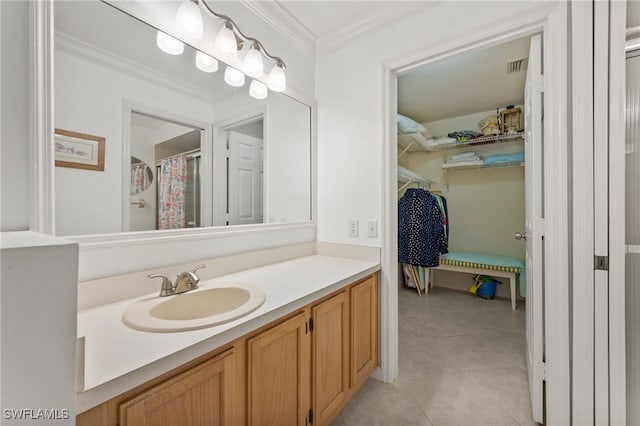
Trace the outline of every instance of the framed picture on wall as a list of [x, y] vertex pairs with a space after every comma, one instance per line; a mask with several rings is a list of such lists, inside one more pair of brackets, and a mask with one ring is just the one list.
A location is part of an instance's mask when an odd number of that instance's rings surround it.
[[55, 166], [62, 167], [76, 168], [99, 171], [104, 171], [105, 141], [104, 137], [95, 136], [59, 129], [55, 129], [54, 141], [55, 151]]

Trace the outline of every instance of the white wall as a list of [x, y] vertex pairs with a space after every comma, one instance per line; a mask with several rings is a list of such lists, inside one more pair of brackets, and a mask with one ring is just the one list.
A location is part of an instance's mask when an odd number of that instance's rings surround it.
[[[4, 232], [0, 241], [0, 311], [0, 345], [1, 349], [0, 382], [2, 393], [0, 400], [1, 425], [49, 424], [75, 425], [77, 300], [77, 273], [78, 245], [71, 242], [31, 232]], [[37, 409], [58, 410], [52, 414], [60, 420], [46, 420], [35, 418]], [[33, 414], [11, 415], [4, 410], [34, 410]]]
[[27, 2], [4, 1], [0, 3], [0, 38], [1, 48], [0, 91], [1, 95], [0, 118], [0, 191], [2, 195], [0, 206], [0, 231], [28, 230], [29, 226], [30, 193], [29, 152], [29, 97], [29, 74], [28, 70], [29, 56], [28, 10], [29, 6]]
[[[491, 34], [492, 22], [513, 22], [514, 28], [523, 16], [544, 18], [553, 6], [553, 2], [443, 2], [425, 12], [363, 38], [359, 38], [340, 49], [317, 59], [316, 88], [318, 109], [318, 240], [336, 242], [380, 246], [381, 238], [369, 239], [366, 235], [366, 221], [372, 219], [380, 221], [382, 217], [382, 156], [384, 132], [383, 119], [383, 64], [405, 58], [415, 60], [446, 51], [453, 38], [471, 43]], [[350, 219], [360, 219], [360, 238], [348, 238], [348, 223]]]
[[264, 198], [266, 202], [264, 220], [271, 223], [288, 222], [301, 222], [310, 220], [311, 208], [311, 118], [309, 108], [284, 96], [271, 98], [268, 106], [265, 124], [265, 136], [264, 140], [265, 154], [265, 187]]

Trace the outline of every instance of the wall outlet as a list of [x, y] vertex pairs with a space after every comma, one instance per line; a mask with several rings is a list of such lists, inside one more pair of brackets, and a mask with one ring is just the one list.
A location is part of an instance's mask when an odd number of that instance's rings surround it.
[[369, 221], [368, 224], [368, 237], [371, 238], [376, 238], [377, 236], [377, 221]]
[[350, 220], [349, 225], [349, 236], [352, 237], [358, 237], [359, 235], [359, 221], [357, 220]]

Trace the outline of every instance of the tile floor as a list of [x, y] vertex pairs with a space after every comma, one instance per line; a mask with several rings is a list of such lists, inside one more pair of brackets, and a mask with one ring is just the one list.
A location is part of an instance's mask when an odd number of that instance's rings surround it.
[[415, 291], [408, 289], [399, 290], [399, 378], [392, 385], [369, 379], [336, 419], [332, 425], [438, 426], [451, 425], [536, 425], [531, 415], [525, 357], [525, 305], [519, 302], [517, 311], [512, 311], [508, 299], [483, 300], [468, 293], [435, 287], [425, 296], [418, 296]]

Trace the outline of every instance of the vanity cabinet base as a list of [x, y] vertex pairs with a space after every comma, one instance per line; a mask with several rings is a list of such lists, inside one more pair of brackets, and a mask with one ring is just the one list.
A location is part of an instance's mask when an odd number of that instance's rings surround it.
[[222, 347], [78, 415], [75, 422], [79, 426], [100, 426], [225, 425], [329, 425], [378, 365], [378, 279], [376, 273], [302, 308]]

